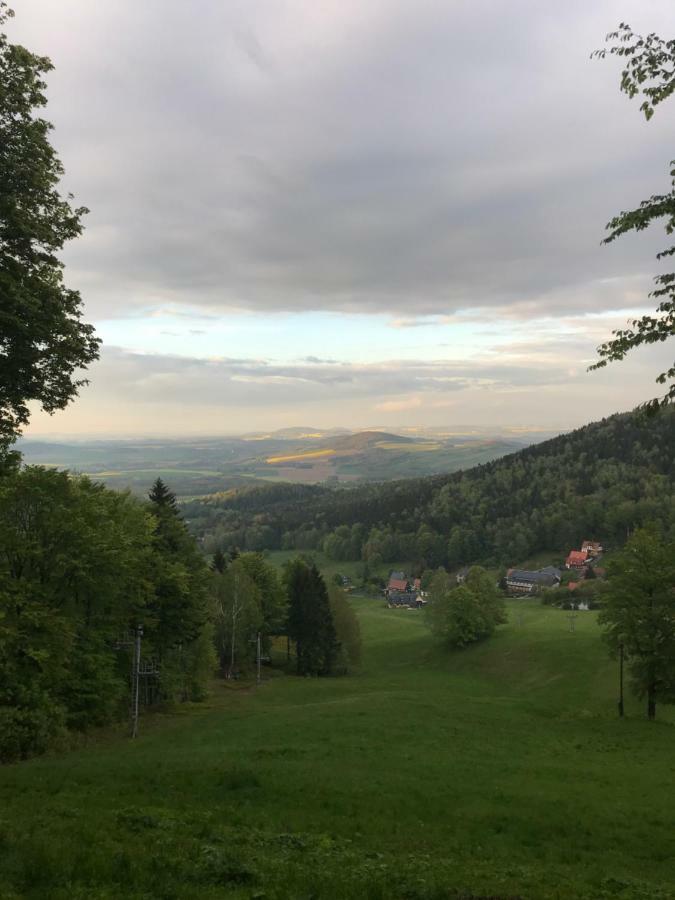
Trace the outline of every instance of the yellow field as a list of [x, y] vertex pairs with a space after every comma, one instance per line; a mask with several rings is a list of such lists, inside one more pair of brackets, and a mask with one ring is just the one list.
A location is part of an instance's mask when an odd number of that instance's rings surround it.
[[376, 445], [377, 448], [385, 450], [401, 450], [413, 452], [436, 451], [442, 449], [442, 444], [437, 442], [420, 443], [412, 444], [401, 442], [378, 442]]
[[270, 457], [266, 459], [266, 463], [271, 464], [276, 464], [295, 461], [308, 460], [326, 457], [334, 455], [336, 451], [332, 449], [324, 449], [322, 450], [310, 451], [287, 455]]

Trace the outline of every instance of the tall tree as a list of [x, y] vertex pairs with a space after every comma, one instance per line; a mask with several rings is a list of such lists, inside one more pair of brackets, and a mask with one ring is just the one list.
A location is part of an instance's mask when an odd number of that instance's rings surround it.
[[[7, 452], [7, 447], [29, 421], [29, 403], [36, 402], [48, 413], [64, 408], [86, 382], [75, 374], [98, 357], [99, 343], [91, 326], [82, 322], [82, 302], [79, 293], [63, 285], [63, 265], [56, 256], [66, 242], [80, 235], [85, 207], [74, 208], [57, 190], [64, 169], [49, 140], [50, 124], [37, 113], [46, 103], [44, 75], [53, 68], [49, 59], [32, 54], [22, 46], [10, 43], [5, 33], [0, 33], [0, 299], [0, 455]], [[14, 13], [0, 0], [0, 28]]]
[[662, 539], [654, 530], [638, 529], [629, 540], [623, 550], [608, 564], [609, 584], [599, 619], [605, 627], [605, 637], [614, 654], [622, 646], [630, 671], [635, 692], [639, 697], [646, 697], [648, 719], [655, 719], [657, 700], [668, 702], [675, 700], [675, 542]]
[[340, 648], [338, 643], [326, 585], [316, 566], [298, 558], [286, 565], [285, 580], [289, 600], [288, 633], [296, 645], [297, 670], [300, 675], [332, 674]]
[[250, 577], [240, 560], [235, 560], [224, 573], [213, 573], [211, 587], [214, 606], [216, 646], [220, 661], [221, 670], [227, 678], [232, 678], [250, 656], [250, 641], [263, 624], [260, 593], [255, 583]]
[[178, 508], [176, 496], [168, 487], [159, 476], [153, 484], [149, 492], [148, 496], [151, 502], [157, 507], [168, 511], [172, 513], [178, 514]]
[[[656, 107], [675, 92], [675, 40], [665, 40], [653, 33], [643, 36], [634, 33], [628, 24], [621, 23], [617, 30], [608, 34], [606, 40], [614, 42], [610, 48], [596, 51], [593, 55], [604, 59], [608, 53], [623, 58], [625, 65], [621, 75], [620, 89], [631, 98], [641, 94], [644, 98], [640, 108], [648, 122], [653, 115]], [[647, 315], [631, 321], [628, 328], [613, 332], [614, 338], [602, 344], [598, 349], [600, 360], [589, 368], [598, 370], [610, 362], [624, 359], [628, 352], [641, 345], [662, 342], [675, 335], [675, 272], [657, 275], [654, 280], [657, 287], [649, 295], [658, 300], [656, 315]], [[666, 194], [656, 194], [645, 200], [635, 209], [622, 212], [607, 223], [609, 233], [604, 242], [610, 243], [628, 232], [646, 230], [654, 221], [663, 220], [666, 234], [671, 235], [675, 229], [675, 159], [670, 164], [671, 189]], [[656, 378], [658, 384], [669, 384], [666, 395], [646, 403], [647, 410], [654, 410], [675, 401], [675, 365]], [[675, 244], [657, 253], [657, 260], [675, 255]]]

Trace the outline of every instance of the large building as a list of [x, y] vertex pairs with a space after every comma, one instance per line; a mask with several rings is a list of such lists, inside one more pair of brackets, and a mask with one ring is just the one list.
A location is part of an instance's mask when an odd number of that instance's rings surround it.
[[531, 571], [519, 569], [511, 569], [507, 572], [506, 583], [508, 593], [512, 595], [526, 595], [534, 593], [544, 588], [551, 588], [559, 586], [561, 578], [561, 572], [554, 567], [548, 567], [537, 571]]

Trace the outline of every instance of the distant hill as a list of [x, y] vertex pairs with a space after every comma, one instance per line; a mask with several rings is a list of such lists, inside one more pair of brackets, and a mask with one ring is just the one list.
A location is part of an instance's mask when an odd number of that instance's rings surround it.
[[443, 565], [454, 566], [477, 561], [502, 565], [514, 564], [541, 550], [563, 551], [578, 546], [582, 539], [597, 539], [610, 546], [620, 545], [633, 528], [653, 521], [668, 530], [675, 527], [675, 408], [647, 420], [635, 414], [617, 415], [488, 463], [455, 473], [335, 489], [297, 485], [292, 493], [265, 488], [235, 490], [227, 499], [217, 498], [190, 505], [187, 513], [201, 537], [218, 534], [218, 542], [225, 547], [235, 543], [253, 549], [329, 549], [336, 559], [410, 560], [420, 567]]
[[161, 476], [179, 496], [204, 495], [256, 483], [281, 482], [307, 483], [380, 481], [398, 478], [454, 471], [496, 458], [517, 448], [519, 444], [498, 436], [476, 435], [446, 438], [421, 436], [404, 436], [380, 429], [355, 432], [339, 429], [317, 431], [301, 428], [289, 428], [270, 434], [257, 434], [228, 438], [105, 440], [74, 441], [70, 443], [23, 439], [18, 445], [27, 463], [54, 466], [89, 475], [111, 486], [146, 493], [155, 477]]
[[368, 449], [376, 448], [383, 443], [402, 445], [415, 443], [415, 441], [411, 438], [380, 431], [363, 431], [334, 438], [324, 445], [336, 450], [357, 450], [362, 451]]

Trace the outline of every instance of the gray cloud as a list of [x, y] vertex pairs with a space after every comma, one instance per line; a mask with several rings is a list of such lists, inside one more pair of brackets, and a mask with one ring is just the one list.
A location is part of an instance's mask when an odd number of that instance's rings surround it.
[[67, 168], [67, 187], [92, 209], [86, 235], [67, 251], [68, 282], [81, 288], [91, 314], [105, 317], [161, 307], [197, 308], [208, 316], [232, 308], [267, 311], [321, 309], [390, 313], [405, 322], [473, 307], [521, 318], [630, 307], [643, 297], [661, 236], [648, 233], [607, 248], [600, 247], [604, 223], [617, 211], [666, 186], [674, 132], [667, 116], [659, 114], [646, 126], [636, 107], [618, 93], [619, 64], [589, 62], [588, 55], [621, 18], [642, 29], [670, 31], [671, 3], [606, 0], [594, 4], [573, 0], [557, 8], [534, 0], [464, 0], [451, 4], [423, 0], [413, 6], [403, 0], [331, 3], [202, 2], [189, 11], [175, 0], [94, 4], [81, 0], [24, 0], [11, 31], [32, 47], [53, 57], [49, 114], [56, 124], [55, 138]]
[[131, 405], [147, 403], [252, 408], [273, 405], [290, 410], [306, 402], [375, 401], [415, 394], [435, 395], [471, 390], [509, 391], [515, 389], [540, 389], [586, 379], [583, 354], [588, 352], [588, 345], [580, 347], [578, 341], [552, 339], [541, 346], [533, 358], [532, 343], [513, 344], [497, 347], [479, 359], [466, 361], [426, 360], [392, 360], [365, 364], [318, 360], [312, 357], [293, 363], [280, 363], [274, 360], [222, 358], [212, 359], [133, 353], [117, 348], [105, 347], [101, 361], [91, 368], [91, 377], [98, 395], [115, 395]]

